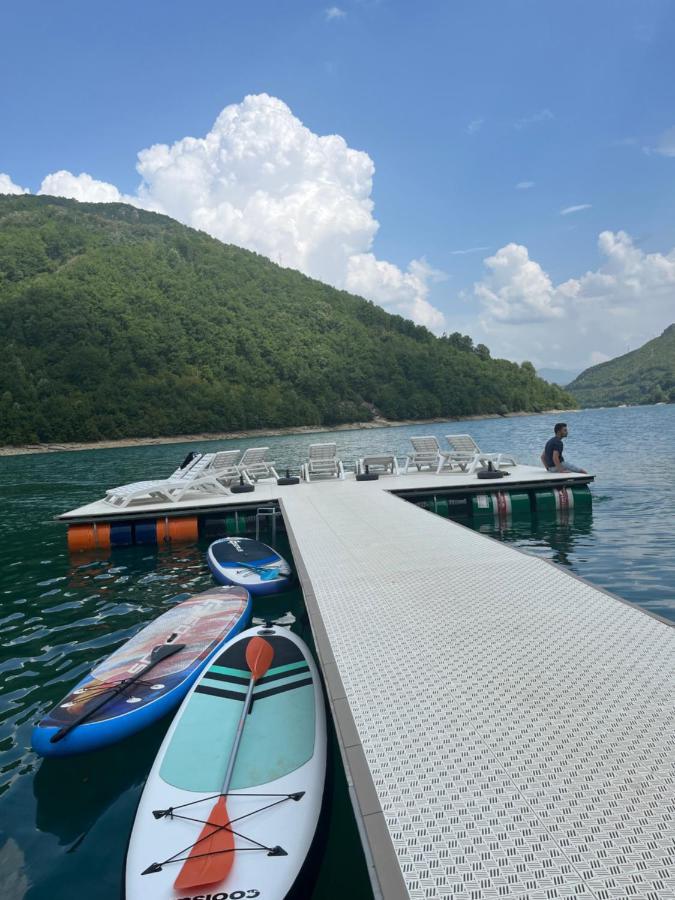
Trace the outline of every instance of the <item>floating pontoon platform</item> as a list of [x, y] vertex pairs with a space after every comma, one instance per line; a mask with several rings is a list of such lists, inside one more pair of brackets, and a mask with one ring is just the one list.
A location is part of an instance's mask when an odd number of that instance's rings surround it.
[[[675, 629], [665, 622], [594, 587], [558, 567], [423, 510], [392, 492], [431, 494], [505, 490], [505, 485], [476, 485], [475, 477], [418, 473], [366, 482], [330, 481], [290, 486], [256, 485], [255, 501], [279, 504], [304, 593], [376, 896], [389, 900], [447, 898], [470, 900], [581, 898], [659, 900], [675, 898]], [[589, 476], [557, 476], [519, 466], [510, 477], [509, 491], [584, 486]], [[61, 517], [71, 523], [89, 523], [114, 517], [98, 502]], [[223, 510], [230, 498], [169, 505], [172, 516], [202, 514], [205, 502]], [[125, 516], [167, 515], [166, 503], [125, 511]]]

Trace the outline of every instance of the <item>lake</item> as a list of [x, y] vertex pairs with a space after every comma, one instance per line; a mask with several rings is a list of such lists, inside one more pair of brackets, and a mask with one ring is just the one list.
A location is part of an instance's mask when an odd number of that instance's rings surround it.
[[[675, 405], [612, 409], [317, 434], [31, 455], [0, 458], [2, 497], [0, 521], [0, 579], [2, 631], [0, 729], [0, 897], [61, 900], [81, 895], [107, 900], [119, 897], [125, 849], [142, 785], [168, 723], [164, 721], [126, 742], [86, 756], [43, 762], [30, 751], [31, 727], [91, 666], [183, 595], [207, 589], [212, 583], [203, 555], [208, 543], [170, 548], [132, 547], [69, 558], [63, 525], [54, 520], [55, 515], [102, 496], [106, 487], [170, 473], [190, 450], [269, 445], [280, 468], [299, 466], [310, 443], [334, 439], [346, 464], [365, 452], [391, 451], [405, 457], [412, 434], [470, 433], [484, 450], [507, 450], [524, 463], [535, 464], [556, 420], [567, 420], [570, 433], [565, 445], [565, 458], [595, 473], [592, 515], [560, 523], [554, 519], [517, 522], [501, 530], [491, 527], [489, 534], [556, 563], [644, 609], [675, 622]], [[333, 741], [328, 813], [314, 898], [369, 898], [370, 890], [338, 753]], [[299, 590], [273, 600], [272, 613], [294, 612], [298, 633], [311, 641]], [[278, 549], [288, 550], [282, 534]]]

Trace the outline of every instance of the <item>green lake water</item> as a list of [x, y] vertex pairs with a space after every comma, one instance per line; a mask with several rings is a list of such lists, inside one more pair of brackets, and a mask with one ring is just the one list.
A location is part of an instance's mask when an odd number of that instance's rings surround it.
[[[41, 761], [30, 749], [31, 726], [94, 664], [182, 596], [204, 590], [213, 583], [204, 558], [208, 537], [195, 546], [121, 548], [87, 555], [68, 555], [64, 528], [54, 516], [99, 497], [108, 486], [170, 473], [189, 451], [268, 444], [281, 467], [299, 465], [309, 443], [335, 439], [346, 463], [365, 452], [392, 451], [405, 457], [411, 434], [471, 433], [483, 449], [511, 451], [521, 462], [535, 464], [557, 418], [567, 419], [570, 431], [565, 457], [595, 473], [592, 514], [563, 521], [553, 518], [519, 522], [503, 529], [481, 526], [491, 535], [553, 561], [612, 593], [675, 622], [675, 406], [670, 405], [427, 425], [309, 435], [31, 455], [0, 458], [0, 619], [3, 637], [0, 670], [0, 897], [59, 900], [82, 895], [107, 900], [119, 897], [125, 849], [143, 782], [168, 724], [166, 720], [134, 738], [99, 752], [63, 760]], [[331, 741], [331, 790], [318, 858], [318, 875], [309, 898], [369, 898], [371, 893], [335, 740]], [[297, 632], [312, 643], [301, 595], [298, 590], [275, 599], [256, 601], [256, 614], [294, 612]], [[282, 533], [276, 547], [288, 555], [288, 546]]]

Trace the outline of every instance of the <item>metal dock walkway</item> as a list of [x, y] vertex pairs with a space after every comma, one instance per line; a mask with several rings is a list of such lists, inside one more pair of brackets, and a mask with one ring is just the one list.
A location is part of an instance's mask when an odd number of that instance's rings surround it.
[[465, 900], [577, 898], [662, 900], [675, 898], [675, 629], [547, 563], [427, 512], [386, 492], [387, 478], [373, 483], [325, 482], [283, 491], [280, 501], [315, 634], [348, 774], [370, 853], [373, 880], [384, 898], [451, 898]]

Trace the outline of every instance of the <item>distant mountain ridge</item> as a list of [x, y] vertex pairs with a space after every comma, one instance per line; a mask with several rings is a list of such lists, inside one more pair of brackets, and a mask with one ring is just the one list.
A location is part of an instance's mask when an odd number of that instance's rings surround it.
[[328, 426], [372, 419], [413, 419], [573, 407], [572, 396], [536, 377], [533, 365], [491, 359], [488, 348], [458, 333], [440, 337], [363, 299], [278, 266], [262, 256], [218, 241], [163, 216], [122, 204], [88, 204], [54, 197], [0, 196], [0, 444], [182, 435], [302, 425]]
[[585, 370], [565, 388], [584, 406], [598, 406], [628, 404], [647, 404], [661, 402], [675, 402], [675, 324], [671, 324], [661, 335], [634, 351]]
[[581, 369], [567, 370], [552, 368], [538, 368], [537, 375], [541, 378], [551, 383], [564, 387], [578, 377], [580, 373]]

